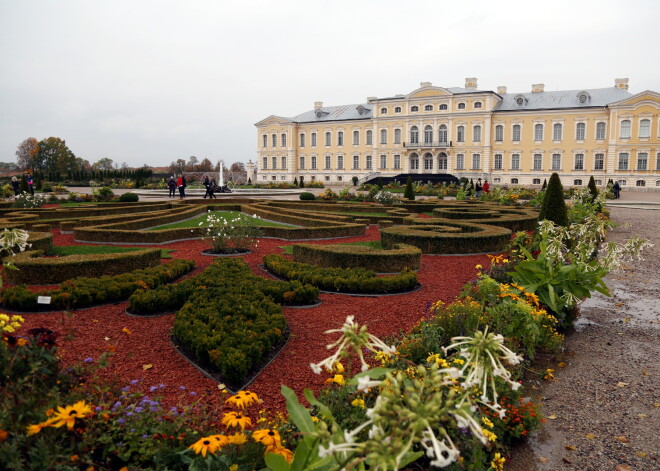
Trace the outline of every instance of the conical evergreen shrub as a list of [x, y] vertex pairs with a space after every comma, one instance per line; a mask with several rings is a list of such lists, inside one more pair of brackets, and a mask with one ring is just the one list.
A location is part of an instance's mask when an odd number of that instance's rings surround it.
[[297, 177], [294, 177], [293, 185], [296, 186], [298, 186], [298, 182]]
[[563, 187], [560, 179], [557, 173], [553, 173], [548, 183], [539, 215], [538, 220], [549, 220], [560, 226], [568, 226], [567, 208], [565, 203]]
[[406, 187], [404, 193], [404, 197], [408, 199], [409, 200], [415, 200], [415, 194], [413, 189], [411, 177], [409, 176], [407, 180]]
[[596, 186], [595, 181], [593, 176], [591, 176], [588, 184], [588, 188], [590, 192], [592, 197], [593, 202], [598, 195], [598, 190]]
[[379, 178], [377, 184], [377, 185], [381, 190], [383, 187], [383, 185], [382, 178]]
[[547, 179], [544, 179], [543, 184], [541, 190], [542, 191], [544, 191], [547, 187]]

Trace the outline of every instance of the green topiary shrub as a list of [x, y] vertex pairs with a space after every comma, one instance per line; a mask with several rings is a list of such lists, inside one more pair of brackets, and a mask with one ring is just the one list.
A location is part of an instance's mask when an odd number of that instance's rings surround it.
[[300, 200], [307, 201], [312, 201], [316, 199], [315, 195], [312, 193], [308, 192], [304, 192], [300, 194]]
[[596, 186], [595, 181], [593, 176], [590, 176], [590, 179], [588, 184], [588, 188], [592, 197], [592, 201], [594, 201], [598, 195], [598, 190]]
[[407, 180], [406, 187], [404, 193], [404, 197], [407, 199], [412, 201], [415, 200], [415, 196], [412, 184], [412, 181], [410, 175]]
[[139, 201], [139, 197], [137, 194], [129, 192], [130, 193], [125, 193], [120, 196], [119, 201], [122, 202], [137, 202]]
[[294, 177], [293, 185], [296, 186], [298, 186], [298, 182], [297, 177]]
[[549, 220], [560, 226], [568, 226], [568, 220], [567, 209], [564, 198], [564, 191], [559, 177], [557, 173], [553, 173], [549, 180], [539, 215], [539, 220]]

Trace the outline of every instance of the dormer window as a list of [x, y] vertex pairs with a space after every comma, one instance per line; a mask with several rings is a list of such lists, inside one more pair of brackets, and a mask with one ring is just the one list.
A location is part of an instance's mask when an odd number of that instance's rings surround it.
[[585, 91], [582, 91], [577, 94], [577, 97], [580, 104], [585, 104], [589, 102], [590, 101], [590, 97], [589, 93]]
[[380, 114], [386, 114], [388, 113], [388, 109], [386, 107], [382, 107], [384, 108], [381, 108], [380, 112], [382, 113]]
[[417, 112], [419, 111], [419, 107], [417, 106], [412, 106], [411, 108], [411, 112]]
[[466, 108], [466, 104], [464, 103], [459, 103], [458, 105], [458, 109], [461, 110], [465, 109]]
[[317, 119], [320, 119], [323, 115], [323, 111], [319, 110], [316, 110], [315, 114]]
[[514, 99], [516, 106], [520, 107], [524, 106], [527, 102], [528, 101], [526, 97], [523, 95], [517, 95]]
[[425, 105], [425, 111], [432, 111], [433, 109], [433, 105]]
[[365, 113], [366, 109], [364, 106], [360, 105], [359, 104], [356, 108], [357, 111], [359, 115], [363, 115]]

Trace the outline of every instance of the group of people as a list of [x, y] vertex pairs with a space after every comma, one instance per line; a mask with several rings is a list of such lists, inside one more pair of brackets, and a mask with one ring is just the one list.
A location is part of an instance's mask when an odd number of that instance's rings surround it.
[[[17, 197], [21, 191], [20, 188], [20, 182], [16, 176], [12, 176], [11, 182], [12, 188]], [[26, 174], [26, 180], [27, 184], [29, 193], [34, 197], [34, 182], [31, 174]]]
[[[179, 175], [173, 175], [168, 179], [169, 197], [175, 199], [177, 188], [179, 193], [180, 199], [185, 199], [185, 189], [187, 185], [186, 179], [184, 173]], [[214, 193], [216, 190], [217, 185], [216, 181], [205, 174], [203, 177], [203, 183], [206, 189], [204, 199], [208, 198], [217, 198]]]
[[477, 198], [481, 196], [483, 191], [483, 193], [489, 193], [490, 187], [490, 185], [486, 179], [482, 186], [482, 181], [479, 177], [475, 186], [476, 196]]

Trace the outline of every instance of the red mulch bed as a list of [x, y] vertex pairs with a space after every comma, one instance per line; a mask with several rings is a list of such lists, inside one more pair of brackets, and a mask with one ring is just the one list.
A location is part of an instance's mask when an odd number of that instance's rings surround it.
[[[409, 329], [422, 317], [429, 304], [439, 299], [450, 303], [465, 283], [475, 278], [477, 263], [488, 267], [489, 261], [485, 255], [451, 256], [437, 256], [423, 255], [418, 276], [423, 289], [408, 294], [379, 297], [360, 297], [321, 293], [322, 305], [305, 309], [284, 308], [284, 312], [291, 331], [289, 342], [285, 348], [248, 388], [263, 398], [266, 409], [284, 410], [285, 402], [280, 393], [281, 384], [285, 384], [301, 394], [304, 388], [319, 390], [327, 376], [313, 374], [309, 362], [318, 362], [327, 355], [326, 345], [337, 337], [323, 334], [326, 330], [340, 327], [347, 315], [353, 315], [360, 324], [366, 323], [373, 334], [384, 337]], [[149, 318], [130, 317], [124, 313], [126, 302], [63, 313], [26, 313], [23, 331], [36, 327], [46, 327], [62, 333], [60, 354], [65, 365], [75, 364], [90, 357], [96, 360], [104, 351], [114, 351], [110, 366], [99, 371], [101, 380], [123, 386], [138, 378], [141, 389], [146, 392], [151, 385], [166, 384], [163, 395], [166, 402], [173, 402], [181, 397], [180, 385], [198, 394], [195, 398], [213, 404], [221, 400], [216, 383], [201, 374], [175, 351], [169, 340], [174, 315]], [[215, 259], [200, 253], [208, 247], [208, 242], [192, 240], [158, 246], [174, 250], [173, 257], [192, 259], [203, 269]], [[291, 245], [288, 240], [262, 239], [256, 251], [242, 257], [257, 275], [268, 276], [259, 267], [265, 254], [282, 252], [277, 246]], [[312, 242], [320, 244], [374, 240], [380, 239], [377, 226], [372, 225], [364, 236]], [[54, 245], [85, 245], [73, 241], [73, 235], [54, 230]], [[124, 333], [126, 327], [132, 334]], [[145, 370], [143, 365], [153, 365]]]

